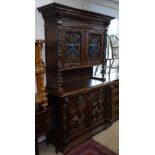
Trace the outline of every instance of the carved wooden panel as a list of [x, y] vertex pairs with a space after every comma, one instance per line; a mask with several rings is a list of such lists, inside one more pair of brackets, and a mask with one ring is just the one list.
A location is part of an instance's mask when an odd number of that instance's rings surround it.
[[104, 122], [106, 115], [106, 92], [104, 88], [100, 88], [100, 89], [89, 93], [87, 98], [87, 102], [89, 102], [90, 114], [90, 118], [91, 124], [94, 123], [96, 123], [100, 121], [101, 120], [103, 120]]
[[65, 99], [64, 108], [65, 106], [64, 113], [64, 127], [65, 133], [67, 133], [66, 137], [73, 136], [74, 134], [78, 134], [78, 132], [82, 132], [85, 129], [91, 125], [95, 125], [100, 122], [104, 122], [106, 118], [106, 105], [107, 107], [106, 100], [106, 88], [102, 88], [86, 93], [78, 94], [72, 97], [70, 96], [66, 97]]
[[[66, 124], [65, 127], [68, 132], [68, 136], [71, 136], [85, 128], [87, 123], [86, 123], [88, 119], [87, 116], [87, 112], [86, 101], [83, 95], [77, 95], [73, 97], [67, 97], [67, 101], [65, 98], [65, 102], [64, 104], [68, 105], [66, 110], [65, 117], [65, 123], [63, 124]], [[66, 118], [67, 116], [67, 120]]]

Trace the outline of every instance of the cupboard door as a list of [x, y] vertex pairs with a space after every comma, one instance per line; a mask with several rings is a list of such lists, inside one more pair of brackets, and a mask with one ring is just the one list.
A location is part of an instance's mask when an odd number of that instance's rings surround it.
[[103, 32], [98, 31], [94, 30], [89, 30], [87, 33], [87, 39], [88, 43], [87, 41], [86, 55], [88, 64], [101, 64], [103, 61]]
[[105, 121], [106, 117], [106, 90], [105, 88], [101, 88], [98, 90], [92, 91], [87, 94], [87, 102], [89, 105], [89, 112], [90, 120], [89, 118], [91, 126], [95, 126], [94, 125], [96, 126], [98, 123], [103, 122]]
[[74, 67], [82, 65], [83, 59], [83, 53], [84, 55], [83, 48], [84, 50], [83, 45], [84, 41], [83, 30], [75, 28], [74, 29], [72, 28], [64, 28], [63, 33], [63, 63], [64, 67]]
[[87, 114], [88, 116], [87, 112], [88, 114], [87, 106], [85, 100], [85, 96], [83, 94], [80, 94], [76, 95], [71, 97], [71, 96], [66, 97], [64, 101], [66, 101], [63, 103], [67, 105], [66, 110], [66, 116], [64, 116], [65, 120], [64, 121], [65, 123], [63, 124], [66, 124], [66, 128], [67, 132], [66, 133], [66, 137], [71, 137], [75, 135], [75, 134], [79, 134], [81, 132], [87, 127], [88, 123]]

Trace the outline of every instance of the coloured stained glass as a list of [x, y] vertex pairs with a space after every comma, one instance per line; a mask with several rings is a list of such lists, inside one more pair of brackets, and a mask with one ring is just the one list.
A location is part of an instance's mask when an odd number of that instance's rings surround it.
[[88, 60], [90, 61], [95, 60], [99, 60], [100, 56], [100, 52], [101, 48], [100, 50], [101, 46], [101, 35], [97, 34], [89, 34], [88, 50]]
[[79, 62], [80, 60], [81, 54], [80, 56], [81, 52], [81, 33], [77, 32], [66, 32], [65, 35], [65, 63], [70, 63]]

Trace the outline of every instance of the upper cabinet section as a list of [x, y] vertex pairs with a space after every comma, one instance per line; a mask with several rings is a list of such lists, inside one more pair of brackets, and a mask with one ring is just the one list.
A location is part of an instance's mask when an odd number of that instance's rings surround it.
[[93, 12], [77, 9], [62, 5], [55, 3], [53, 3], [39, 8], [37, 9], [41, 12], [45, 22], [45, 45], [47, 68], [53, 70], [63, 70], [75, 68], [86, 67], [93, 65], [100, 64], [104, 64], [104, 54], [106, 46], [106, 40], [105, 38], [107, 34], [107, 28], [110, 23], [110, 20], [114, 18], [109, 16]]

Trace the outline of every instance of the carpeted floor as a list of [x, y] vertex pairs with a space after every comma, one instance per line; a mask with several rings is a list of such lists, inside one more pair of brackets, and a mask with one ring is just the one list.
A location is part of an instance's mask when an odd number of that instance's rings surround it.
[[[106, 147], [115, 152], [118, 154], [119, 154], [119, 121], [115, 121], [117, 122], [114, 122], [112, 126], [105, 130], [104, 130], [93, 137], [93, 139]], [[59, 152], [58, 154], [55, 153], [55, 149], [51, 144], [48, 146], [47, 147], [45, 143], [40, 143], [39, 145], [39, 149], [40, 155], [63, 155], [63, 154]]]

